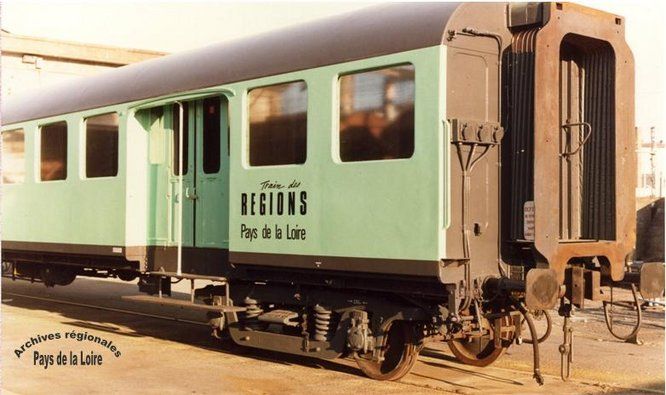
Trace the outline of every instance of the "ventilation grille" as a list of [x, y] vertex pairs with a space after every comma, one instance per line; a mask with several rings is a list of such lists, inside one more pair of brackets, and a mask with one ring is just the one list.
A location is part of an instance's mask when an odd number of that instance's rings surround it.
[[534, 200], [534, 156], [534, 89], [535, 41], [538, 27], [514, 34], [511, 49], [504, 64], [506, 65], [504, 73], [506, 91], [505, 104], [505, 120], [504, 124], [506, 132], [502, 146], [503, 180], [503, 217], [506, 234], [510, 240], [521, 240], [525, 238], [523, 230], [523, 207], [525, 202]]
[[615, 239], [616, 218], [615, 213], [615, 78], [615, 59], [612, 49], [604, 46], [586, 54], [582, 60], [585, 77], [584, 85], [585, 89], [584, 118], [591, 125], [592, 135], [584, 146], [582, 232], [582, 237], [589, 239], [611, 240]]

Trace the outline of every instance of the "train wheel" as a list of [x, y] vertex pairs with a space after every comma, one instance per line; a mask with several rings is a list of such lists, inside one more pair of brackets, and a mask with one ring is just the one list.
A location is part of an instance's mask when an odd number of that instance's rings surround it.
[[2, 261], [1, 266], [1, 271], [2, 275], [9, 276], [13, 275], [12, 274], [14, 265], [11, 263], [10, 262]]
[[394, 322], [390, 327], [387, 333], [383, 338], [384, 361], [376, 361], [372, 360], [372, 352], [361, 355], [355, 354], [355, 359], [360, 369], [369, 377], [376, 380], [398, 380], [407, 374], [416, 362], [420, 348], [416, 341], [413, 329], [409, 324], [402, 322]]
[[452, 340], [448, 342], [448, 345], [457, 360], [465, 364], [474, 366], [483, 367], [490, 365], [502, 355], [506, 348], [507, 347], [496, 347], [495, 342], [488, 337], [474, 337], [471, 341], [461, 340]]
[[125, 281], [132, 281], [138, 278], [138, 272], [127, 270], [117, 270], [115, 273], [120, 280]]
[[50, 266], [44, 265], [40, 270], [40, 275], [42, 280], [47, 287], [52, 287], [56, 285], [65, 286], [70, 284], [76, 279], [77, 275], [76, 271], [66, 267], [56, 266]]

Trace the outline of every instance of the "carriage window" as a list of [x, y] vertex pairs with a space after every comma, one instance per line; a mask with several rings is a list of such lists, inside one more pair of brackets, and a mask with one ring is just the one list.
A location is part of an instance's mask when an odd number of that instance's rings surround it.
[[348, 75], [340, 77], [340, 157], [343, 162], [407, 158], [411, 157], [414, 151], [414, 111], [415, 89], [414, 77], [415, 73], [413, 65], [404, 65]]
[[41, 126], [40, 139], [40, 179], [44, 181], [63, 180], [67, 178], [67, 123], [64, 121]]
[[288, 164], [302, 164], [306, 161], [307, 115], [307, 87], [304, 81], [295, 82], [254, 89], [249, 92], [249, 106], [250, 119], [249, 142], [249, 158], [251, 166], [283, 165]]
[[85, 119], [86, 137], [86, 177], [90, 178], [101, 177], [112, 177], [117, 175], [118, 169], [118, 123], [119, 118], [117, 113], [112, 113], [92, 117]]
[[221, 146], [220, 113], [220, 97], [204, 99], [203, 104], [203, 170], [205, 174], [217, 173], [220, 168], [220, 150]]
[[2, 182], [5, 184], [20, 183], [24, 182], [25, 174], [25, 135], [23, 129], [14, 130], [2, 132], [2, 154], [1, 158], [2, 162]]
[[[180, 105], [176, 103], [172, 107], [173, 153], [173, 169], [174, 175], [181, 175], [179, 164], [179, 150], [180, 143], [179, 139], [180, 135], [179, 131], [180, 119]], [[184, 168], [182, 174], [187, 174], [188, 170], [189, 150], [189, 102], [182, 102], [183, 118], [183, 161], [182, 161]]]

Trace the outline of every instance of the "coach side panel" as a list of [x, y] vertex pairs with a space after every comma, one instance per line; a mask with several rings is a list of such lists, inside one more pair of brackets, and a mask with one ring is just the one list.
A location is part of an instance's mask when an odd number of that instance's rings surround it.
[[[11, 169], [11, 174], [5, 172], [3, 178], [2, 215], [2, 250], [31, 251], [91, 255], [122, 256], [125, 243], [125, 201], [126, 148], [125, 117], [121, 107], [117, 106], [16, 124], [3, 127], [3, 142], [9, 142], [14, 146], [3, 145], [3, 167]], [[98, 127], [92, 133], [86, 133], [86, 124], [90, 120]], [[22, 130], [23, 142], [18, 141], [10, 135]], [[66, 125], [66, 131], [50, 129], [48, 125]], [[86, 154], [87, 150], [94, 150], [96, 155]]]
[[[418, 275], [436, 275], [440, 258], [444, 256], [444, 229], [447, 223], [444, 174], [448, 159], [444, 157], [444, 94], [441, 70], [445, 48], [434, 47], [236, 84], [230, 87], [238, 94], [231, 101], [231, 138], [230, 261], [234, 263], [273, 266]], [[279, 124], [269, 122], [281, 117], [288, 123], [307, 125], [306, 139], [297, 141], [287, 150], [296, 150], [283, 157], [255, 140], [259, 136], [270, 138], [271, 127], [279, 129]], [[404, 147], [406, 139], [392, 142], [397, 151], [374, 152], [374, 147], [358, 135], [366, 132], [370, 140], [382, 133], [390, 133], [390, 125], [413, 134], [413, 147]], [[365, 94], [378, 84], [388, 87], [383, 98]], [[368, 111], [376, 100], [383, 101], [381, 107]], [[355, 142], [360, 145], [348, 150], [341, 146]], [[410, 93], [414, 97], [411, 115], [408, 104]]]

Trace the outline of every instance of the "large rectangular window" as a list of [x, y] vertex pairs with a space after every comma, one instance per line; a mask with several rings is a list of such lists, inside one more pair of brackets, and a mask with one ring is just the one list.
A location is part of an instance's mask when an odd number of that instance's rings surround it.
[[[173, 154], [173, 169], [174, 175], [181, 175], [179, 164], [180, 135], [179, 131], [180, 123], [180, 104], [176, 103], [172, 106]], [[182, 174], [187, 174], [188, 170], [189, 156], [189, 102], [182, 102], [183, 120], [183, 129], [182, 133], [183, 137], [183, 169]]]
[[415, 73], [413, 65], [402, 65], [376, 70], [340, 76], [340, 131], [339, 136], [341, 161], [362, 161], [407, 158], [411, 157], [414, 151], [414, 129]]
[[288, 164], [302, 164], [306, 160], [307, 118], [307, 87], [304, 81], [294, 82], [253, 89], [249, 93], [249, 111], [250, 117], [249, 140], [249, 160], [251, 166], [283, 165]]
[[86, 177], [90, 178], [101, 177], [112, 177], [117, 175], [118, 169], [118, 130], [119, 118], [117, 113], [111, 113], [87, 118], [85, 121], [86, 135]]
[[2, 183], [7, 184], [20, 183], [24, 182], [25, 176], [25, 135], [23, 129], [16, 129], [2, 132]]
[[203, 100], [203, 147], [203, 170], [205, 174], [217, 173], [220, 169], [221, 132], [220, 127], [220, 97], [208, 98]]
[[43, 181], [63, 180], [67, 178], [67, 123], [63, 121], [41, 126], [40, 135], [40, 179]]

